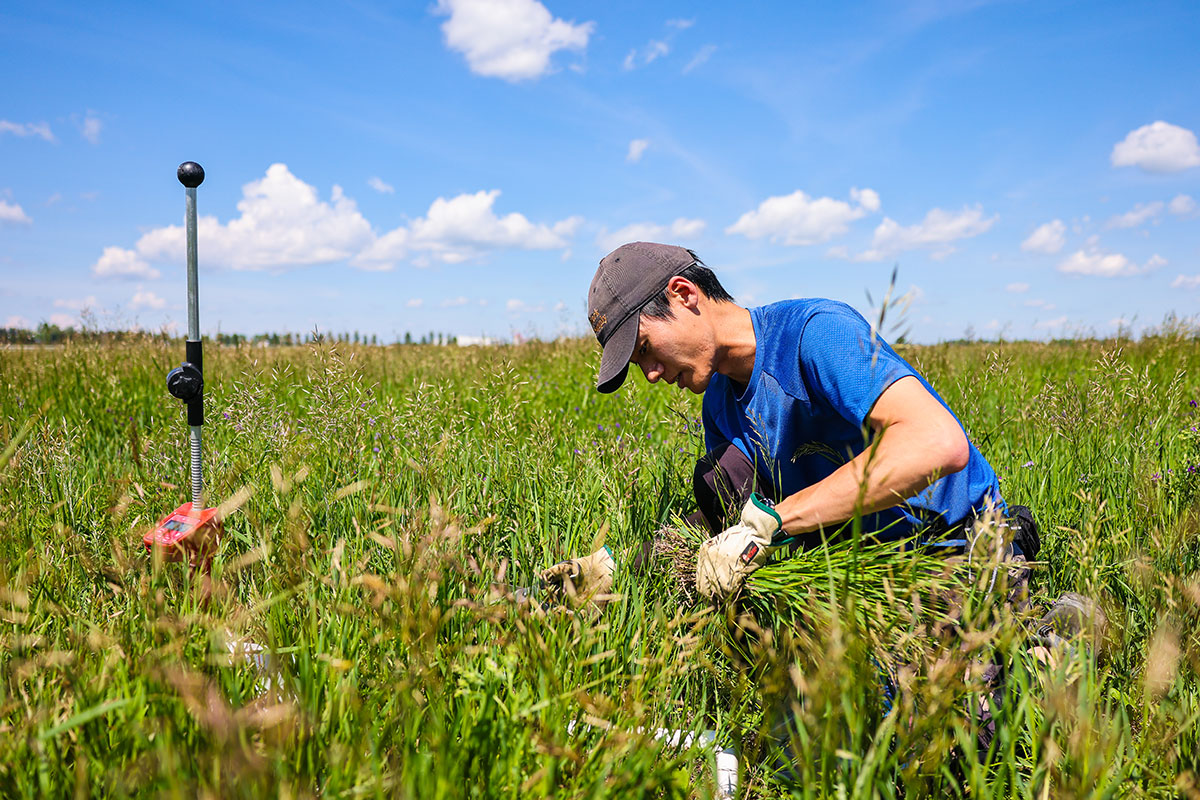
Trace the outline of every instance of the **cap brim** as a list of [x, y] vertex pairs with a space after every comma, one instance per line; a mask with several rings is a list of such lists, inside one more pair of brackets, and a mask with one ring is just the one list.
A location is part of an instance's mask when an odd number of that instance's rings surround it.
[[634, 314], [618, 328], [604, 346], [596, 388], [602, 393], [611, 393], [621, 386], [627, 375], [631, 358], [635, 348], [639, 330], [640, 312]]

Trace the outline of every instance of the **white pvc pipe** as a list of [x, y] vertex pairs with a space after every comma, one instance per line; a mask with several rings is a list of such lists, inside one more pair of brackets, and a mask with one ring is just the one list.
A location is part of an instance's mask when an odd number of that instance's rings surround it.
[[[698, 734], [688, 731], [659, 728], [654, 731], [653, 738], [657, 741], [664, 741], [670, 746], [685, 749], [696, 747], [714, 751], [716, 764], [716, 797], [722, 800], [731, 800], [737, 793], [739, 770], [739, 762], [736, 754], [731, 748], [716, 748], [716, 731], [709, 729]], [[568, 724], [568, 733], [573, 732], [576, 724], [574, 720]], [[636, 733], [643, 734], [645, 729], [637, 728]]]

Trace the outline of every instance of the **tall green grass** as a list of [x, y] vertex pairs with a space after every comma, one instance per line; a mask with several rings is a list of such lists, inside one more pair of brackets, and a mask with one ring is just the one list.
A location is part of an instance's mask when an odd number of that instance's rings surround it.
[[[599, 353], [583, 340], [484, 348], [399, 347], [211, 348], [207, 362], [206, 476], [210, 499], [228, 504], [227, 538], [208, 579], [142, 554], [140, 534], [187, 498], [186, 429], [182, 407], [163, 391], [163, 375], [181, 357], [181, 344], [151, 340], [0, 351], [0, 789], [4, 796], [95, 795], [401, 797], [708, 797], [713, 791], [711, 754], [654, 740], [654, 729], [716, 730], [719, 744], [740, 750], [746, 796], [1197, 796], [1200, 787], [1200, 409], [1200, 343], [1195, 332], [1175, 326], [1141, 340], [911, 346], [903, 354], [928, 376], [999, 472], [1006, 498], [1035, 508], [1045, 543], [1033, 587], [1040, 602], [1072, 589], [1097, 598], [1112, 624], [1104, 642], [1071, 650], [1048, 667], [1032, 655], [1023, 620], [969, 585], [961, 618], [948, 629], [902, 574], [880, 586], [879, 561], [774, 574], [800, 582], [780, 595], [814, 598], [813, 613], [784, 613], [765, 584], [743, 617], [690, 604], [665, 561], [616, 579], [623, 600], [602, 611], [545, 614], [510, 601], [510, 592], [555, 560], [591, 550], [602, 527], [617, 552], [630, 552], [691, 509], [690, 470], [702, 448], [697, 399], [633, 379], [613, 397], [591, 389]], [[982, 666], [1004, 664], [992, 752], [975, 751]], [[268, 648], [265, 669], [250, 663], [237, 648], [247, 640]]]

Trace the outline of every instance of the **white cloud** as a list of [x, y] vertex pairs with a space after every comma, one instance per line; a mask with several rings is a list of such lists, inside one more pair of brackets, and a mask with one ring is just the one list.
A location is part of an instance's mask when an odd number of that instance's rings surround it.
[[394, 194], [395, 190], [393, 186], [385, 182], [377, 176], [372, 176], [367, 182], [369, 187], [382, 194]]
[[1024, 302], [1025, 307], [1039, 308], [1048, 311], [1054, 310], [1056, 308], [1055, 304], [1046, 301], [1042, 299], [1034, 299]]
[[58, 298], [53, 301], [53, 307], [76, 311], [80, 311], [84, 309], [96, 309], [98, 306], [98, 300], [93, 294], [81, 299], [67, 298]]
[[668, 55], [671, 49], [668, 41], [662, 40], [651, 40], [639, 50], [635, 48], [630, 50], [623, 61], [623, 68], [628, 71], [634, 69], [638, 66], [646, 66], [661, 57]]
[[1158, 216], [1164, 208], [1164, 202], [1156, 201], [1148, 204], [1138, 204], [1131, 210], [1123, 214], [1112, 217], [1107, 223], [1107, 228], [1132, 228], [1137, 227]]
[[90, 113], [79, 123], [80, 132], [84, 139], [94, 145], [99, 143], [103, 124], [101, 120]]
[[667, 27], [679, 30], [684, 30], [692, 27], [695, 23], [695, 19], [689, 19], [678, 18], [674, 19], [669, 19], [666, 23]]
[[442, 301], [441, 307], [446, 308], [465, 306], [469, 303], [469, 299], [464, 296], [459, 296], [455, 298], [449, 298]]
[[873, 190], [852, 188], [851, 197], [856, 205], [828, 197], [812, 198], [800, 189], [787, 196], [772, 196], [761, 202], [757, 209], [745, 213], [732, 225], [725, 229], [726, 234], [741, 234], [751, 239], [769, 238], [772, 242], [798, 246], [822, 243], [847, 231], [849, 223], [879, 209], [879, 195]]
[[57, 326], [61, 328], [71, 328], [77, 326], [77, 320], [70, 315], [62, 312], [51, 314], [48, 319], [49, 324]]
[[553, 310], [557, 312], [563, 311], [567, 309], [567, 304], [563, 301], [560, 300], [554, 305]]
[[681, 73], [686, 74], [707, 62], [716, 51], [717, 49], [716, 45], [711, 44], [707, 44], [700, 48], [684, 67]]
[[1171, 200], [1168, 209], [1171, 214], [1182, 216], [1192, 213], [1197, 207], [1196, 201], [1188, 195], [1180, 194]]
[[531, 305], [520, 299], [513, 298], [506, 301], [506, 308], [509, 312], [518, 313], [540, 313], [546, 310], [544, 304]]
[[1006, 291], [1014, 293], [1022, 293], [1028, 291], [1030, 284], [1022, 282], [1015, 282], [1013, 283], [1009, 283], [1006, 287]]
[[1055, 219], [1040, 226], [1031, 233], [1029, 237], [1022, 242], [1021, 249], [1028, 252], [1034, 252], [1048, 254], [1053, 254], [1059, 252], [1065, 244], [1065, 225], [1060, 219]]
[[95, 276], [103, 278], [140, 278], [151, 279], [158, 278], [161, 273], [156, 269], [152, 267], [134, 251], [114, 246], [105, 247], [101, 256], [92, 267], [92, 272]]
[[661, 225], [649, 222], [633, 223], [611, 233], [602, 228], [597, 237], [597, 243], [606, 253], [623, 244], [636, 241], [662, 241], [668, 239], [675, 241], [693, 239], [702, 234], [706, 227], [706, 222], [701, 219], [678, 218], [669, 225]]
[[962, 239], [976, 236], [990, 229], [998, 217], [984, 218], [982, 208], [978, 206], [973, 208], [965, 207], [960, 212], [952, 212], [937, 208], [931, 209], [920, 223], [906, 227], [886, 217], [875, 230], [871, 249], [857, 256], [857, 260], [866, 261], [881, 260], [903, 251], [922, 248], [934, 248], [933, 258], [943, 258], [954, 251], [949, 243]]
[[1111, 156], [1113, 167], [1136, 166], [1148, 172], [1161, 173], [1173, 173], [1200, 165], [1200, 145], [1195, 134], [1189, 130], [1160, 120], [1130, 132], [1125, 139], [1114, 146]]
[[406, 307], [411, 308], [418, 308], [424, 306], [424, 300], [419, 298], [410, 298], [406, 303]]
[[[330, 202], [321, 201], [315, 188], [296, 178], [283, 163], [275, 163], [268, 168], [264, 177], [243, 186], [243, 196], [237, 206], [242, 215], [224, 225], [211, 215], [198, 219], [199, 257], [202, 263], [219, 265], [238, 270], [276, 270], [349, 260], [375, 241], [371, 226], [338, 185], [333, 186]], [[183, 262], [185, 257], [185, 232], [183, 226], [169, 226], [150, 231], [141, 237], [136, 246], [138, 254], [145, 260]]]
[[47, 123], [16, 123], [5, 120], [0, 120], [0, 134], [9, 133], [21, 138], [35, 136], [49, 142], [55, 141], [55, 137]]
[[630, 141], [626, 158], [626, 162], [635, 163], [639, 162], [650, 143], [648, 139], [635, 139]]
[[135, 309], [163, 309], [166, 305], [166, 300], [156, 295], [153, 291], [143, 290], [139, 288], [132, 297], [131, 302], [131, 306]]
[[456, 337], [456, 341], [459, 346], [473, 346], [480, 345], [484, 346], [496, 344], [498, 340], [485, 336], [477, 336], [461, 335]]
[[[402, 237], [396, 230], [382, 237], [381, 242], [394, 234], [403, 247], [445, 263], [458, 263], [475, 258], [487, 251], [501, 249], [547, 250], [565, 247], [583, 220], [579, 217], [569, 217], [552, 224], [533, 223], [520, 213], [512, 212], [501, 217], [495, 214], [493, 206], [501, 190], [493, 190], [459, 195], [451, 199], [439, 198], [432, 203], [426, 215], [412, 221]], [[354, 261], [359, 264], [377, 261], [380, 254], [373, 245]]]
[[[273, 164], [262, 179], [245, 184], [239, 206], [240, 216], [224, 224], [209, 215], [198, 220], [201, 263], [241, 270], [282, 270], [306, 266], [343, 262], [367, 270], [387, 270], [406, 257], [423, 266], [431, 260], [457, 264], [496, 249], [554, 249], [566, 247], [584, 220], [576, 215], [551, 224], [535, 223], [516, 211], [500, 217], [493, 210], [499, 189], [436, 199], [423, 217], [378, 236], [350, 198], [335, 184], [328, 202], [320, 200], [316, 189], [292, 175], [285, 164]], [[157, 277], [147, 262], [184, 262], [185, 228], [177, 225], [151, 230], [139, 239], [133, 251], [110, 246], [93, 269], [94, 274]]]
[[1068, 317], [1064, 315], [1051, 319], [1035, 323], [1034, 327], [1036, 328], [1049, 329], [1061, 327], [1067, 323]]
[[584, 50], [595, 25], [591, 22], [576, 24], [552, 17], [547, 8], [536, 0], [439, 0], [434, 13], [450, 16], [442, 26], [446, 45], [465, 56], [470, 70], [476, 74], [514, 82], [541, 77], [551, 71], [551, 55], [560, 50]]
[[0, 199], [0, 222], [19, 224], [32, 224], [31, 218], [27, 215], [19, 204], [12, 204]]
[[1200, 288], [1200, 273], [1191, 275], [1180, 274], [1170, 283], [1171, 288], [1195, 289]]
[[1093, 246], [1086, 250], [1079, 250], [1068, 257], [1058, 265], [1058, 270], [1065, 273], [1107, 277], [1129, 276], [1142, 273], [1166, 264], [1166, 260], [1157, 255], [1153, 256], [1141, 267], [1121, 253], [1106, 253]]
[[4, 328], [13, 328], [28, 329], [32, 328], [32, 323], [25, 317], [18, 315], [11, 315], [6, 320], [4, 324]]

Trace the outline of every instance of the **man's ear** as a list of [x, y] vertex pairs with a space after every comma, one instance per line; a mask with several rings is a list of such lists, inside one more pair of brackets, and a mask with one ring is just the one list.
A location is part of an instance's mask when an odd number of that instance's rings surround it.
[[700, 290], [693, 282], [681, 276], [674, 276], [669, 280], [666, 288], [669, 296], [690, 310], [695, 310], [698, 306], [700, 295]]

